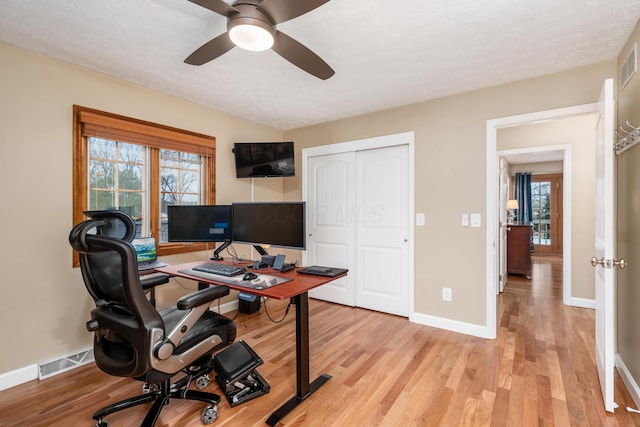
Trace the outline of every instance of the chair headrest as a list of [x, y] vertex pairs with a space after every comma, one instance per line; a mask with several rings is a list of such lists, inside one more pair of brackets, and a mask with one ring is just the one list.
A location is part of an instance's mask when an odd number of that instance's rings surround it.
[[[73, 249], [82, 253], [92, 252], [91, 247], [87, 240], [95, 239], [95, 236], [107, 237], [128, 242], [132, 241], [136, 233], [136, 225], [132, 218], [124, 212], [115, 210], [102, 210], [100, 211], [85, 211], [84, 213], [89, 219], [78, 224], [71, 230], [69, 237], [69, 242]], [[108, 226], [113, 229], [121, 229], [118, 223], [124, 225], [124, 233], [120, 232], [123, 235], [109, 236], [109, 230], [105, 230]]]

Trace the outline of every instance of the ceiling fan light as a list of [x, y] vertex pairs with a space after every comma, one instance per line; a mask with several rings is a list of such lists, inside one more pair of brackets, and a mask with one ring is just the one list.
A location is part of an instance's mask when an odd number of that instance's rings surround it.
[[237, 46], [244, 49], [252, 51], [262, 51], [272, 48], [274, 41], [274, 37], [272, 32], [260, 26], [251, 24], [238, 24], [229, 29], [229, 36], [232, 42]]

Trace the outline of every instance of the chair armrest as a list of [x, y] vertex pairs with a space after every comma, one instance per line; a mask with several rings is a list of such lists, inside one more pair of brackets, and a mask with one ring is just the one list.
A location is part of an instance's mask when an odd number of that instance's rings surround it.
[[222, 285], [216, 285], [182, 297], [177, 301], [177, 308], [183, 310], [190, 309], [213, 301], [229, 294], [229, 287]]
[[168, 274], [158, 273], [156, 274], [149, 274], [140, 276], [140, 281], [142, 288], [146, 291], [159, 285], [169, 283], [170, 277]]

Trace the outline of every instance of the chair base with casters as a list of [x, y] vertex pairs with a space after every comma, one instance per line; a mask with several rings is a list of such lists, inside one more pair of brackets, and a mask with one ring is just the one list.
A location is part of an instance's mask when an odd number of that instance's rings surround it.
[[172, 384], [169, 378], [157, 384], [146, 383], [142, 388], [142, 394], [111, 404], [95, 412], [92, 418], [97, 421], [96, 427], [108, 427], [109, 423], [103, 419], [109, 415], [133, 407], [152, 402], [153, 404], [142, 422], [140, 427], [150, 427], [154, 425], [158, 418], [162, 409], [172, 399], [179, 399], [200, 401], [207, 404], [202, 413], [201, 419], [204, 424], [212, 424], [218, 417], [217, 406], [221, 400], [220, 396], [214, 393], [188, 389], [191, 383], [195, 380], [195, 384], [198, 389], [205, 389], [210, 383], [209, 375], [212, 371], [211, 358], [200, 367], [188, 369], [183, 377]]

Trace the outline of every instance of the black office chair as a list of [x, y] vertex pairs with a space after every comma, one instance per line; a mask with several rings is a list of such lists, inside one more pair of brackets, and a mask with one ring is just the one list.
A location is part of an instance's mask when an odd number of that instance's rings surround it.
[[[171, 398], [198, 400], [208, 404], [202, 413], [202, 422], [210, 425], [217, 417], [218, 395], [188, 388], [193, 381], [200, 390], [209, 386], [209, 374], [212, 370], [212, 353], [234, 341], [237, 329], [231, 320], [208, 309], [211, 302], [229, 293], [229, 289], [224, 286], [211, 287], [182, 297], [175, 306], [157, 310], [147, 299], [138, 274], [136, 254], [130, 242], [135, 235], [135, 222], [122, 211], [88, 211], [84, 213], [89, 219], [75, 226], [70, 233], [69, 241], [74, 250], [79, 252], [81, 271], [85, 285], [97, 307], [91, 311], [91, 319], [86, 325], [88, 330], [94, 333], [94, 357], [98, 368], [110, 375], [133, 378], [145, 383], [141, 394], [110, 405], [93, 413], [98, 427], [108, 427], [104, 417], [118, 411], [149, 402], [154, 402], [140, 426], [154, 426], [163, 407]], [[172, 378], [181, 372], [185, 374], [172, 384]]]

